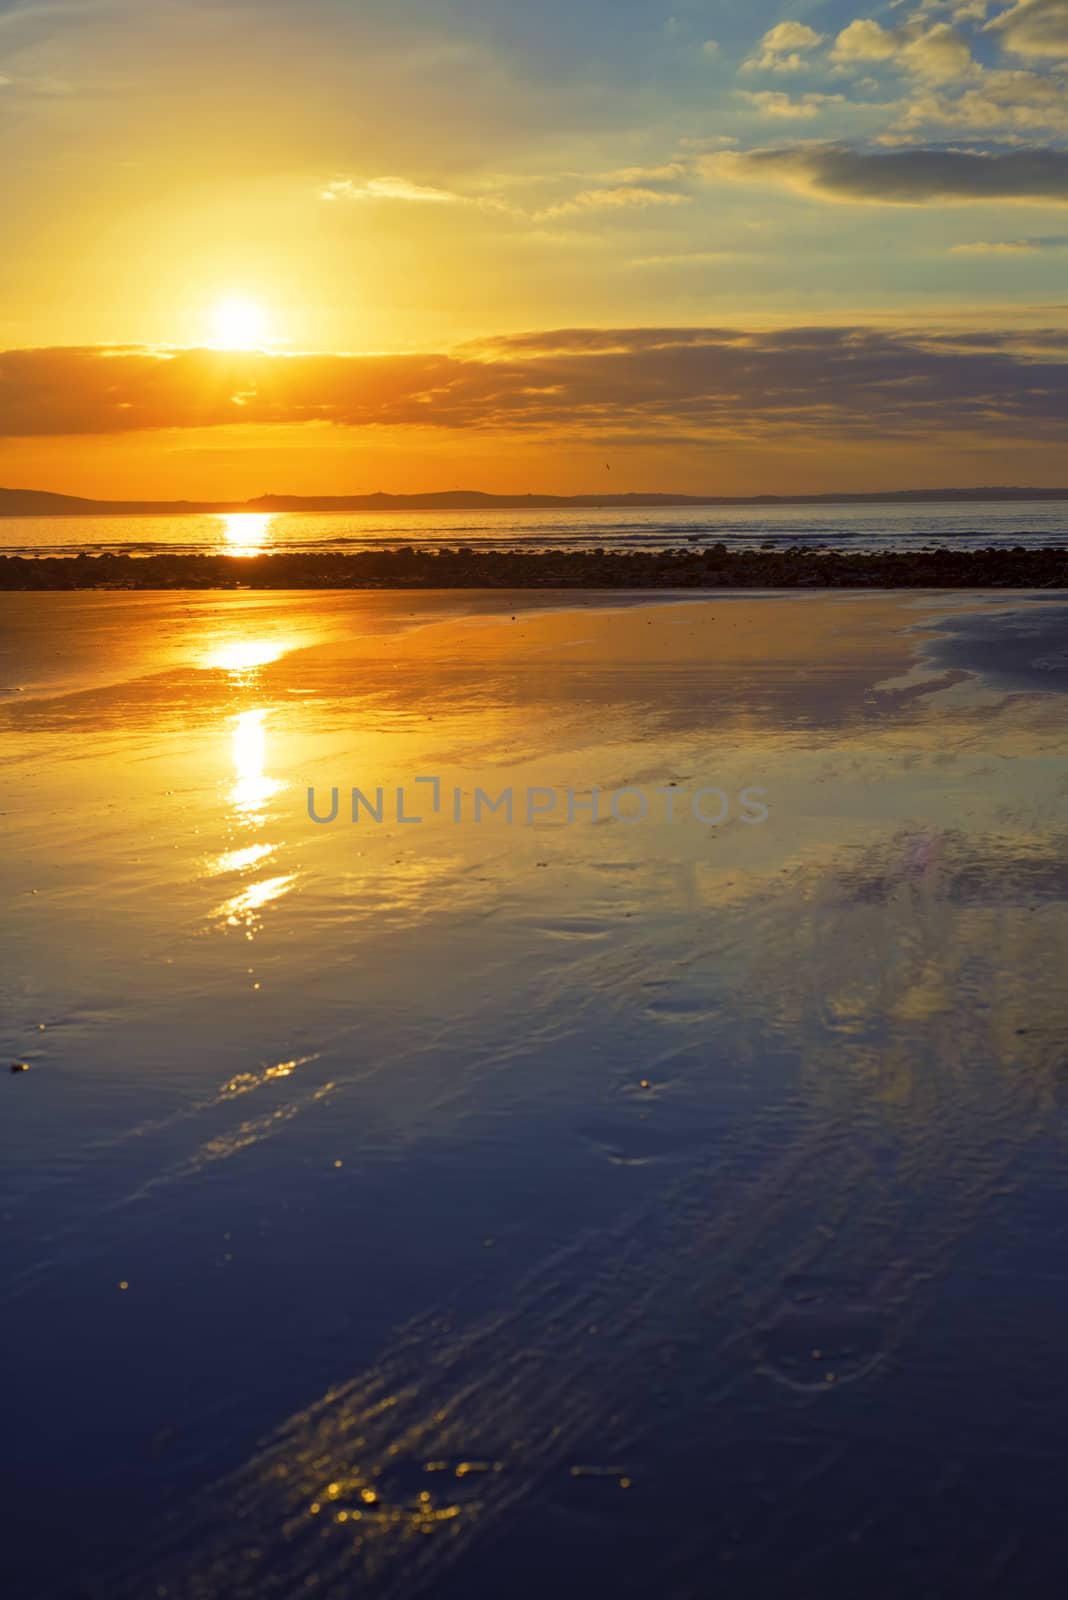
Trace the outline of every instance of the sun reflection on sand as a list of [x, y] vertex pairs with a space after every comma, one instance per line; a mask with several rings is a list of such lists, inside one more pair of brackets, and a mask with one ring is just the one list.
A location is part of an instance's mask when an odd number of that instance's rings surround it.
[[286, 652], [288, 646], [283, 643], [261, 640], [236, 640], [213, 651], [206, 659], [206, 665], [237, 673], [244, 673], [277, 660]]
[[[268, 802], [287, 786], [284, 782], [266, 775], [268, 709], [262, 707], [235, 714], [231, 719], [232, 737], [231, 754], [233, 777], [227, 796], [233, 819], [239, 827], [263, 827]], [[259, 925], [262, 909], [285, 894], [297, 882], [297, 875], [290, 873], [253, 881], [212, 910], [212, 920], [243, 928], [250, 939]], [[263, 842], [226, 851], [209, 860], [208, 869], [212, 876], [253, 871], [276, 853], [277, 844]]]
[[219, 875], [247, 870], [273, 854], [276, 846], [265, 843], [227, 852], [213, 858], [208, 867], [212, 875]]
[[247, 558], [261, 554], [269, 543], [269, 530], [274, 519], [271, 513], [238, 512], [221, 514], [223, 544], [221, 553], [240, 558]]
[[230, 801], [242, 820], [258, 824], [263, 822], [262, 812], [268, 801], [284, 787], [283, 783], [266, 775], [266, 736], [265, 721], [269, 711], [262, 708], [239, 713], [233, 719], [233, 762], [235, 781], [230, 791]]
[[244, 926], [250, 937], [259, 920], [257, 913], [289, 891], [296, 881], [296, 874], [288, 874], [257, 882], [218, 906], [212, 914], [214, 918], [224, 920], [231, 926]]

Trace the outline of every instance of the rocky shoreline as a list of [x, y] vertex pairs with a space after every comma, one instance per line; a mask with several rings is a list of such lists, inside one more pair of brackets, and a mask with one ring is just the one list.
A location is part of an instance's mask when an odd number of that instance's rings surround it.
[[943, 548], [919, 552], [850, 553], [819, 549], [729, 551], [723, 544], [658, 551], [480, 551], [468, 548], [398, 548], [344, 554], [293, 550], [242, 558], [225, 555], [158, 554], [147, 556], [107, 554], [50, 557], [0, 556], [0, 590], [163, 589], [488, 589], [957, 588], [1068, 588], [1068, 548], [1035, 550], [1021, 547], [959, 551]]

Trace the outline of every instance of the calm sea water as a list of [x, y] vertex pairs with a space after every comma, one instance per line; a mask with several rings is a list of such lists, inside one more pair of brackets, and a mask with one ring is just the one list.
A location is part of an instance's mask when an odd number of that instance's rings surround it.
[[[625, 607], [514, 594], [0, 593], [0, 740], [5, 756], [0, 863], [0, 1475], [3, 1600], [709, 1600], [1046, 1599], [1063, 1591], [1068, 1209], [1068, 605], [1055, 595], [731, 595]], [[473, 789], [610, 794], [627, 785], [649, 797], [647, 818], [472, 815]], [[383, 824], [310, 821], [306, 785], [386, 788]], [[765, 821], [696, 819], [697, 790], [764, 788]], [[397, 824], [395, 784], [422, 823]], [[440, 777], [441, 809], [417, 778]]]
[[1032, 549], [1068, 545], [1068, 501], [1025, 503], [916, 504], [905, 506], [872, 505], [573, 510], [513, 510], [319, 515], [246, 513], [164, 517], [13, 518], [0, 520], [0, 553], [61, 555], [82, 552], [118, 551], [135, 554], [227, 552], [240, 556], [294, 548], [324, 551], [352, 551], [409, 544], [434, 548], [443, 544], [481, 549], [657, 549], [720, 542], [735, 550], [770, 541], [780, 548], [821, 545], [847, 550], [912, 550], [945, 543], [960, 548], [1024, 545]]

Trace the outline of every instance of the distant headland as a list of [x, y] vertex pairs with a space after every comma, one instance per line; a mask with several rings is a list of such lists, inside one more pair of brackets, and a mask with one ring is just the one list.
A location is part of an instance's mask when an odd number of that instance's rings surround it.
[[455, 490], [416, 494], [378, 493], [336, 496], [302, 496], [267, 494], [244, 502], [100, 500], [29, 489], [0, 488], [0, 516], [17, 517], [127, 515], [131, 516], [259, 513], [311, 513], [579, 509], [643, 509], [730, 506], [745, 506], [1023, 502], [1068, 500], [1068, 487], [1046, 488], [991, 486], [979, 488], [912, 489], [877, 492], [738, 496], [640, 493], [560, 496], [545, 494], [507, 495], [471, 490]]

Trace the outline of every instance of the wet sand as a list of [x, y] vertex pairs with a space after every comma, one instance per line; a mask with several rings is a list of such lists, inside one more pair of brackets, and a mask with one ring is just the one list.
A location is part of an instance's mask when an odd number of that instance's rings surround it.
[[[511, 1593], [769, 1596], [786, 1592], [1037, 1594], [1060, 1554], [1057, 1464], [1068, 1416], [1063, 1383], [1068, 914], [1067, 603], [1052, 594], [568, 595], [29, 593], [0, 597], [0, 731], [5, 749], [1, 1047], [30, 1070], [0, 1081], [0, 1306], [10, 1535], [0, 1550], [0, 1584], [21, 1596], [258, 1600], [304, 1593], [484, 1600]], [[474, 795], [552, 793], [553, 807], [474, 821]], [[382, 823], [347, 807], [352, 786], [384, 791]], [[343, 797], [336, 822], [309, 819], [307, 788]], [[729, 798], [722, 822], [704, 822], [693, 796], [717, 789]], [[767, 817], [745, 822], [738, 795], [759, 787]]]

